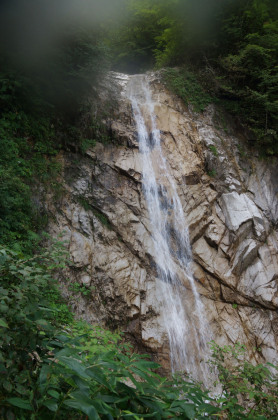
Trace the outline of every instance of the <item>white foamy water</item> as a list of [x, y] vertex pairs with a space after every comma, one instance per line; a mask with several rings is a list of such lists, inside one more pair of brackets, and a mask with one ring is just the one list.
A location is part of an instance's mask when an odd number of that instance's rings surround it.
[[162, 297], [165, 328], [168, 334], [172, 369], [173, 372], [179, 371], [190, 373], [194, 379], [203, 381], [205, 385], [209, 384], [207, 367], [202, 360], [208, 356], [208, 342], [211, 338], [203, 306], [196, 288], [191, 269], [192, 258], [187, 225], [180, 199], [178, 195], [174, 177], [172, 176], [162, 149], [160, 132], [156, 125], [155, 106], [146, 75], [136, 75], [130, 77], [127, 88], [127, 95], [131, 102], [135, 121], [137, 126], [139, 149], [142, 160], [142, 186], [149, 214], [151, 234], [153, 241], [153, 254], [155, 258], [159, 288], [158, 292]]

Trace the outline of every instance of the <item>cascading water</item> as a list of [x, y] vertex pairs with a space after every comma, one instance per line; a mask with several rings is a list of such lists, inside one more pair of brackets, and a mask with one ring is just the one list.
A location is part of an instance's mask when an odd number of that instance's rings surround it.
[[142, 185], [150, 220], [150, 226], [153, 242], [153, 254], [155, 258], [159, 288], [158, 292], [162, 297], [165, 328], [168, 334], [169, 340], [172, 371], [180, 371], [189, 373], [196, 379], [208, 384], [208, 370], [201, 360], [208, 355], [207, 343], [211, 338], [207, 324], [203, 306], [196, 288], [191, 270], [191, 251], [187, 226], [182, 206], [176, 188], [175, 181], [169, 170], [162, 148], [160, 132], [157, 127], [154, 109], [155, 105], [152, 99], [151, 92], [146, 75], [136, 75], [130, 77], [127, 90], [127, 94], [131, 102], [138, 133], [139, 148], [142, 158]]

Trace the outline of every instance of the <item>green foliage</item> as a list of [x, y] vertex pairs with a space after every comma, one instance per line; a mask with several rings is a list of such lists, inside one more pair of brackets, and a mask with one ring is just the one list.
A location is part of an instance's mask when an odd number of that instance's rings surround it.
[[269, 155], [278, 154], [278, 136], [277, 103], [278, 93], [277, 86], [278, 68], [277, 64], [278, 56], [278, 15], [277, 4], [271, 0], [253, 0], [249, 2], [239, 1], [222, 8], [221, 14], [218, 18], [219, 32], [215, 37], [216, 48], [213, 56], [209, 51], [206, 55], [211, 56], [210, 65], [214, 67], [214, 74], [210, 71], [210, 76], [214, 81], [215, 85], [210, 87], [215, 90], [221, 104], [230, 112], [239, 117], [243, 125], [247, 128], [250, 140], [260, 149], [262, 154]]
[[242, 146], [243, 145], [238, 144], [237, 147], [239, 153], [241, 157], [247, 157], [247, 153], [246, 152]]
[[91, 148], [95, 147], [96, 143], [96, 141], [92, 139], [84, 138], [81, 140], [80, 149], [81, 153], [84, 154], [85, 154], [88, 149]]
[[175, 93], [187, 104], [192, 104], [194, 111], [199, 112], [204, 111], [205, 107], [212, 102], [212, 98], [203, 89], [193, 73], [183, 69], [170, 69], [170, 68], [163, 71], [162, 75], [167, 87]]
[[[36, 419], [41, 420], [53, 418], [65, 419], [146, 418], [160, 419], [173, 418], [191, 419], [214, 418], [219, 415], [232, 419], [272, 419], [277, 418], [278, 409], [277, 378], [273, 376], [269, 368], [275, 366], [252, 365], [244, 359], [244, 346], [238, 345], [233, 348], [229, 346], [221, 347], [214, 343], [211, 364], [218, 369], [222, 392], [221, 397], [213, 398], [197, 384], [186, 381], [184, 377], [176, 376], [171, 379], [162, 378], [155, 372], [159, 365], [148, 360], [146, 356], [141, 356], [133, 353], [131, 347], [124, 342], [121, 334], [111, 332], [84, 322], [74, 322], [71, 316], [67, 316], [55, 282], [52, 277], [52, 271], [65, 267], [65, 254], [62, 243], [56, 242], [52, 247], [28, 259], [4, 248], [0, 250], [1, 289], [0, 308], [0, 369], [2, 374], [0, 378], [0, 418]], [[235, 364], [227, 363], [233, 357]]]
[[138, 72], [155, 67], [170, 66], [186, 66], [191, 72], [174, 69], [166, 72], [168, 87], [184, 99], [186, 103], [191, 102], [198, 112], [213, 100], [240, 120], [250, 140], [251, 144], [259, 148], [262, 154], [271, 156], [278, 153], [278, 42], [278, 8], [276, 0], [221, 0], [126, 0], [126, 22], [116, 32], [111, 34], [108, 42], [114, 54], [114, 67], [121, 71]]
[[[215, 413], [219, 410], [208, 403], [210, 399], [208, 395], [192, 384], [176, 379], [169, 381], [160, 377], [153, 371], [158, 365], [139, 356], [131, 353], [128, 347], [117, 344], [116, 349], [116, 339], [111, 345], [113, 350], [105, 351], [99, 340], [92, 339], [88, 333], [81, 337], [73, 338], [66, 334], [55, 337], [49, 344], [50, 355], [45, 357], [42, 361], [42, 366], [36, 376], [36, 380], [33, 384], [33, 391], [28, 396], [8, 398], [5, 402], [7, 409], [25, 419], [31, 414], [33, 419], [66, 418], [72, 419], [79, 418], [99, 419], [104, 418], [143, 418], [147, 417], [156, 419], [171, 418], [181, 418], [185, 419], [202, 418], [205, 412]], [[84, 347], [83, 342], [87, 339], [97, 343], [98, 349], [94, 345]], [[102, 352], [99, 351], [102, 346]]]
[[106, 145], [113, 143], [117, 143], [111, 131], [107, 122], [112, 118], [114, 112], [117, 107], [115, 102], [110, 97], [107, 105], [107, 101], [101, 100], [101, 105], [90, 102], [83, 106], [80, 119], [74, 123], [76, 125], [68, 125], [64, 127], [64, 135], [66, 146], [71, 145], [82, 154], [86, 154], [87, 150], [91, 148], [94, 148], [97, 142]]
[[219, 156], [218, 155], [218, 152], [216, 147], [214, 145], [210, 145], [209, 148], [215, 157]]
[[45, 292], [53, 283], [51, 272], [55, 269], [64, 267], [62, 246], [58, 241], [48, 249], [38, 255], [26, 259], [20, 254], [1, 247], [0, 252], [0, 270], [1, 274], [0, 301], [0, 315], [2, 331], [0, 341], [0, 369], [2, 373], [0, 380], [0, 395], [7, 392], [21, 395], [25, 394], [25, 388], [29, 380], [36, 362], [49, 351], [46, 347], [46, 340], [54, 334], [55, 315], [59, 309], [53, 310], [48, 303]]
[[101, 125], [99, 117], [95, 118], [90, 117], [90, 124], [83, 120], [91, 113], [92, 101], [86, 104], [88, 95], [93, 96], [92, 92], [107, 64], [106, 49], [101, 46], [98, 34], [91, 30], [84, 30], [79, 27], [70, 27], [61, 31], [59, 42], [48, 50], [46, 61], [31, 63], [31, 67], [20, 65], [14, 59], [14, 52], [0, 49], [0, 61], [1, 65], [0, 78], [0, 130], [1, 144], [0, 167], [0, 243], [31, 254], [34, 244], [35, 233], [44, 228], [45, 216], [42, 212], [42, 204], [31, 199], [35, 189], [44, 185], [46, 189], [52, 189], [57, 196], [62, 191], [56, 179], [61, 169], [56, 156], [61, 149], [72, 143], [83, 153], [97, 141], [107, 142], [108, 134]]
[[67, 305], [67, 301], [62, 297], [58, 285], [53, 281], [50, 288], [44, 289], [43, 294], [44, 298], [47, 300], [49, 308], [53, 315], [53, 320], [55, 320], [56, 325], [62, 325], [71, 324], [74, 318], [72, 313]]
[[[218, 369], [222, 396], [213, 398], [198, 385], [178, 376], [168, 379], [160, 377], [155, 371], [159, 366], [143, 356], [134, 354], [121, 335], [83, 322], [76, 322], [61, 295], [53, 275], [66, 265], [61, 244], [55, 244], [47, 250], [39, 249], [39, 233], [47, 219], [31, 196], [37, 184], [60, 191], [56, 178], [60, 170], [56, 157], [61, 148], [73, 147], [83, 153], [97, 141], [106, 144], [114, 140], [102, 120], [110, 117], [114, 104], [108, 104], [106, 111], [100, 110], [95, 88], [108, 62], [107, 48], [102, 41], [102, 30], [69, 26], [59, 33], [59, 42], [49, 48], [45, 57], [28, 65], [14, 61], [15, 51], [1, 50], [0, 95], [0, 129], [1, 143], [0, 166], [0, 374], [0, 419], [11, 420], [77, 419], [148, 418], [216, 419], [277, 419], [278, 413], [277, 377], [273, 375], [274, 365], [253, 365], [247, 362], [242, 345], [222, 348], [214, 343], [211, 366]], [[216, 97], [227, 110], [240, 117], [255, 142], [269, 155], [277, 153], [277, 106], [278, 9], [276, 0], [228, 0], [221, 2], [214, 0], [127, 0], [122, 9], [129, 19], [117, 32], [111, 31], [106, 42], [113, 50], [115, 68], [132, 72], [156, 66], [183, 65], [181, 69], [167, 69], [164, 73], [165, 83], [187, 104], [192, 104], [194, 110], [201, 113]], [[105, 227], [113, 228], [105, 215], [84, 199], [79, 199], [85, 209], [90, 209]], [[71, 287], [75, 294], [89, 296], [93, 290], [75, 282]], [[92, 102], [86, 100], [89, 94], [94, 97], [95, 111], [92, 118]], [[211, 145], [210, 151], [217, 157], [218, 151]], [[213, 177], [217, 174], [212, 170], [208, 174]]]
[[12, 73], [8, 75], [0, 73], [0, 102], [1, 106], [0, 121], [1, 150], [0, 161], [0, 244], [8, 244], [12, 247], [30, 252], [36, 238], [35, 231], [43, 226], [43, 214], [39, 214], [39, 210], [31, 199], [31, 184], [33, 188], [40, 182], [50, 184], [59, 172], [60, 168], [55, 158], [58, 150], [54, 140], [54, 127], [51, 121], [51, 117], [38, 110], [31, 112], [29, 106], [28, 92], [26, 92], [23, 80]]
[[78, 196], [80, 197], [77, 197], [77, 201], [81, 204], [84, 209], [85, 210], [87, 211], [91, 209], [91, 205], [89, 201], [82, 196]]
[[86, 98], [88, 98], [88, 93], [92, 94], [92, 90], [108, 67], [108, 53], [106, 48], [100, 38], [100, 32], [91, 28], [84, 28], [80, 26], [72, 26], [61, 34], [61, 43], [52, 51], [51, 64], [48, 68], [49, 75], [52, 76], [51, 85], [52, 96], [48, 99], [71, 118], [76, 116], [78, 109], [83, 105]]
[[82, 198], [81, 196], [77, 198], [78, 201], [86, 211], [91, 210], [96, 217], [101, 223], [104, 226], [111, 230], [113, 230], [112, 224], [111, 223], [107, 217], [107, 216], [94, 206], [94, 203], [91, 204], [90, 202], [83, 197]]
[[2, 281], [1, 287], [0, 318], [1, 339], [0, 344], [0, 367], [2, 374], [0, 378], [1, 418], [41, 419], [58, 418], [76, 419], [87, 415], [89, 419], [108, 418], [140, 418], [145, 416], [159, 419], [166, 418], [199, 418], [205, 412], [218, 412], [217, 408], [210, 406], [208, 395], [197, 386], [177, 378], [170, 381], [162, 378], [153, 371], [159, 366], [141, 356], [132, 353], [131, 348], [126, 344], [120, 343], [121, 336], [81, 322], [73, 322], [67, 318], [67, 325], [63, 325], [57, 317], [57, 308], [53, 310], [53, 297], [45, 294], [44, 290], [52, 287], [53, 283], [51, 271], [65, 266], [61, 255], [61, 247], [58, 242], [52, 249], [25, 260], [13, 252], [1, 248], [0, 257]]
[[216, 174], [216, 170], [214, 169], [210, 170], [206, 173], [210, 176], [210, 177], [215, 178]]
[[104, 214], [95, 208], [92, 208], [92, 210], [94, 214], [98, 219], [101, 223], [103, 225], [108, 228], [108, 229], [113, 230], [112, 228], [112, 224], [111, 223], [105, 214]]
[[[104, 145], [111, 144], [113, 141], [112, 133], [109, 133], [107, 126], [107, 125], [102, 121], [112, 116], [114, 111], [113, 106], [116, 104], [112, 104], [112, 106], [108, 108], [108, 112], [103, 110], [99, 111], [98, 115], [91, 119], [88, 129], [94, 139], [95, 140], [89, 140], [89, 143], [87, 148], [92, 147], [94, 147], [97, 141], [98, 142], [104, 144]], [[105, 108], [105, 103], [104, 106]]]
[[154, 66], [156, 61], [165, 64], [168, 59], [168, 53], [173, 57], [173, 52], [170, 47], [174, 45], [176, 23], [172, 16], [173, 9], [175, 9], [178, 0], [128, 0], [123, 7], [124, 24], [113, 30], [107, 37], [107, 42], [112, 51], [113, 57], [113, 66], [118, 71], [123, 71], [131, 73], [146, 71]]
[[80, 293], [83, 297], [90, 296], [92, 292], [92, 289], [89, 288], [84, 285], [77, 282], [73, 282], [75, 283], [70, 284], [69, 289], [70, 290], [76, 294], [77, 292], [78, 294]]
[[276, 419], [278, 414], [278, 395], [277, 391], [278, 379], [272, 372], [278, 369], [270, 364], [265, 365], [259, 364], [254, 365], [247, 361], [245, 346], [237, 343], [234, 347], [230, 346], [221, 347], [212, 341], [212, 358], [210, 362], [212, 366], [217, 368], [219, 377], [219, 381], [222, 387], [222, 394], [217, 402], [221, 405], [223, 415], [230, 419]]
[[[265, 149], [266, 154], [275, 154], [278, 150], [278, 141], [277, 132], [278, 128], [277, 111], [277, 104], [278, 92], [276, 87], [278, 78], [277, 66], [278, 52], [278, 20], [272, 22], [262, 23], [260, 27], [254, 27], [254, 21], [250, 29], [257, 32], [251, 32], [246, 34], [236, 52], [228, 55], [220, 60], [220, 64], [225, 75], [223, 80], [226, 86], [221, 85], [224, 92], [230, 90], [237, 99], [238, 107], [236, 113], [245, 115], [245, 121], [259, 146]], [[247, 9], [246, 11], [249, 21], [251, 11]]]
[[[123, 337], [121, 333], [114, 332], [104, 329], [99, 326], [92, 326], [84, 321], [78, 321], [71, 324], [67, 331], [71, 338], [78, 338], [80, 346], [82, 347], [82, 351], [88, 354], [100, 354], [104, 352], [102, 351], [108, 352], [113, 351], [113, 353], [121, 341], [122, 343]], [[121, 350], [129, 349], [129, 347], [121, 343]]]

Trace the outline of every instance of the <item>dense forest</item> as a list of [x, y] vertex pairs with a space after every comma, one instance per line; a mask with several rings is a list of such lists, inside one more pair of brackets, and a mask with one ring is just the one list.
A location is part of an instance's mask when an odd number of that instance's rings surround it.
[[[105, 74], [110, 70], [133, 74], [157, 69], [168, 88], [183, 99], [196, 112], [201, 112], [210, 103], [232, 115], [246, 136], [249, 153], [259, 153], [264, 160], [278, 154], [278, 0], [156, 0], [72, 1], [66, 2], [18, 0], [1, 2], [0, 31], [1, 36], [0, 57], [0, 131], [1, 135], [0, 180], [0, 419], [44, 419], [183, 418], [276, 419], [278, 414], [277, 381], [266, 366], [253, 366], [242, 358], [243, 348], [221, 348], [214, 343], [211, 364], [218, 368], [224, 392], [218, 400], [212, 398], [202, 387], [179, 376], [169, 379], [160, 377], [156, 372], [158, 365], [133, 352], [120, 334], [75, 321], [60, 293], [56, 277], [68, 260], [62, 243], [50, 240], [44, 232], [49, 218], [34, 198], [34, 192], [40, 188], [58, 190], [60, 166], [56, 158], [60, 150], [67, 150], [74, 144], [79, 153], [97, 141], [107, 140], [107, 133], [97, 116], [91, 117], [90, 110], [98, 100], [98, 88]], [[234, 369], [226, 369], [224, 362], [228, 352], [239, 362]]]
[[122, 71], [140, 72], [150, 68], [172, 67], [179, 66], [181, 70], [171, 73], [171, 86], [182, 94], [184, 86], [189, 87], [193, 77], [211, 97], [211, 101], [216, 102], [236, 116], [245, 115], [242, 125], [249, 131], [250, 142], [262, 147], [267, 154], [277, 153], [277, 33], [278, 4], [274, 0], [262, 1], [228, 0], [192, 1], [137, 1], [129, 2], [127, 24], [121, 27], [112, 35], [109, 43], [112, 47], [115, 69]]

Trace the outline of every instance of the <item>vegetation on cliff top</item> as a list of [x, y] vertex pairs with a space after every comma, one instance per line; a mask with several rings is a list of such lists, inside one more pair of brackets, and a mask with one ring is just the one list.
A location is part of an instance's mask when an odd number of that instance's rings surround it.
[[180, 77], [175, 81], [183, 84], [183, 90], [188, 92], [195, 84], [189, 71], [193, 73], [204, 90], [204, 97], [209, 94], [214, 101], [238, 118], [249, 137], [250, 144], [260, 149], [261, 153], [272, 155], [278, 153], [278, 22], [278, 4], [275, 0], [126, 0], [127, 23], [119, 27], [117, 35], [110, 40], [115, 58], [114, 67], [122, 71], [140, 72], [153, 67], [178, 66], [185, 67], [183, 82]]

